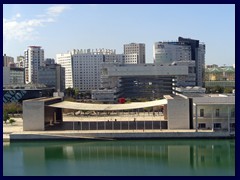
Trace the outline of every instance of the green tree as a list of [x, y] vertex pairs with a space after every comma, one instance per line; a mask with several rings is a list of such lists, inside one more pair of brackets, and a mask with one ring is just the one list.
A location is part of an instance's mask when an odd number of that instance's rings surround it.
[[7, 121], [7, 120], [11, 119], [10, 118], [7, 111], [4, 111], [3, 116], [3, 120], [5, 123], [6, 125]]
[[225, 87], [227, 88], [224, 88], [224, 93], [232, 93], [233, 88], [229, 87]]
[[9, 121], [11, 125], [15, 122], [17, 122], [13, 119], [9, 119]]

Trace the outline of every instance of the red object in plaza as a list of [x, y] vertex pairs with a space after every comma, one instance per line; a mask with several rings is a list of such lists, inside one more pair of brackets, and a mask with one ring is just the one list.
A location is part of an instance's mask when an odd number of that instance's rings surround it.
[[122, 104], [126, 102], [125, 98], [119, 98], [118, 102], [119, 100], [119, 104], [120, 102]]

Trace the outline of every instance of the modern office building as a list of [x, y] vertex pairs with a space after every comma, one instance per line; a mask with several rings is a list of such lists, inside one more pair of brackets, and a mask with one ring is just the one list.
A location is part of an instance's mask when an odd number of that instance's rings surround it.
[[3, 56], [3, 67], [10, 67], [10, 64], [13, 63], [14, 63], [14, 58], [10, 56], [7, 56], [5, 53]]
[[[195, 61], [195, 66], [196, 78], [195, 82], [196, 82], [194, 86], [204, 86], [204, 77], [205, 57], [205, 44], [201, 43], [197, 40], [186, 38], [178, 37], [178, 41], [170, 42], [156, 42], [153, 47], [153, 51], [154, 61], [155, 64], [170, 64], [174, 62], [175, 61]], [[191, 84], [185, 84], [188, 86]]]
[[[109, 97], [115, 97], [111, 101], [116, 101], [118, 97], [129, 98], [145, 98], [150, 99], [161, 98], [167, 94], [172, 94], [177, 84], [177, 80], [181, 77], [187, 79], [188, 79], [189, 75], [189, 64], [180, 65], [177, 64], [169, 66], [170, 65], [150, 64], [110, 64], [104, 63], [101, 74], [101, 89], [94, 91], [93, 98], [100, 101], [110, 101]], [[103, 95], [108, 95], [108, 97]]]
[[50, 65], [40, 67], [38, 73], [38, 82], [39, 84], [43, 84], [47, 86], [48, 87], [54, 87], [56, 92], [63, 92], [65, 89], [65, 71], [63, 67], [60, 66], [62, 65], [56, 64], [48, 64]]
[[124, 63], [127, 64], [145, 64], [146, 60], [145, 59], [145, 44], [141, 43], [131, 43], [129, 44], [124, 44], [124, 51], [125, 59]]
[[25, 84], [25, 73], [24, 68], [12, 67], [3, 67], [3, 83], [4, 87], [6, 85], [21, 85]]
[[25, 70], [25, 81], [27, 84], [30, 83], [38, 83], [38, 68], [39, 70], [40, 66], [43, 66], [44, 60], [44, 50], [39, 46], [29, 46], [27, 50], [24, 51], [25, 61], [25, 66], [24, 64]]

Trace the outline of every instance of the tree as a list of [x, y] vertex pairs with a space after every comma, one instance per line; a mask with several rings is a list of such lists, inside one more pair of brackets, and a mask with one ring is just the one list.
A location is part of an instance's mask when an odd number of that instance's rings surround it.
[[224, 93], [232, 93], [233, 88], [229, 87], [225, 87], [227, 88], [224, 88]]
[[11, 119], [10, 118], [7, 111], [4, 111], [3, 116], [3, 120], [5, 123], [6, 125], [7, 121], [7, 120]]
[[17, 122], [13, 119], [9, 119], [10, 124], [12, 125], [12, 123]]

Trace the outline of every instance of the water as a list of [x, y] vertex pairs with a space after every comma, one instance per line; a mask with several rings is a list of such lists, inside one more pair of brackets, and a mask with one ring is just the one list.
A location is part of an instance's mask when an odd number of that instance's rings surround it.
[[76, 176], [121, 176], [125, 175], [132, 176], [177, 176], [181, 175], [190, 176], [212, 176], [235, 175], [235, 140], [198, 140], [139, 140], [109, 141], [63, 141], [51, 142], [47, 141], [29, 142], [13, 142], [9, 144], [4, 144], [3, 149], [3, 176], [14, 175], [25, 176], [34, 175]]

